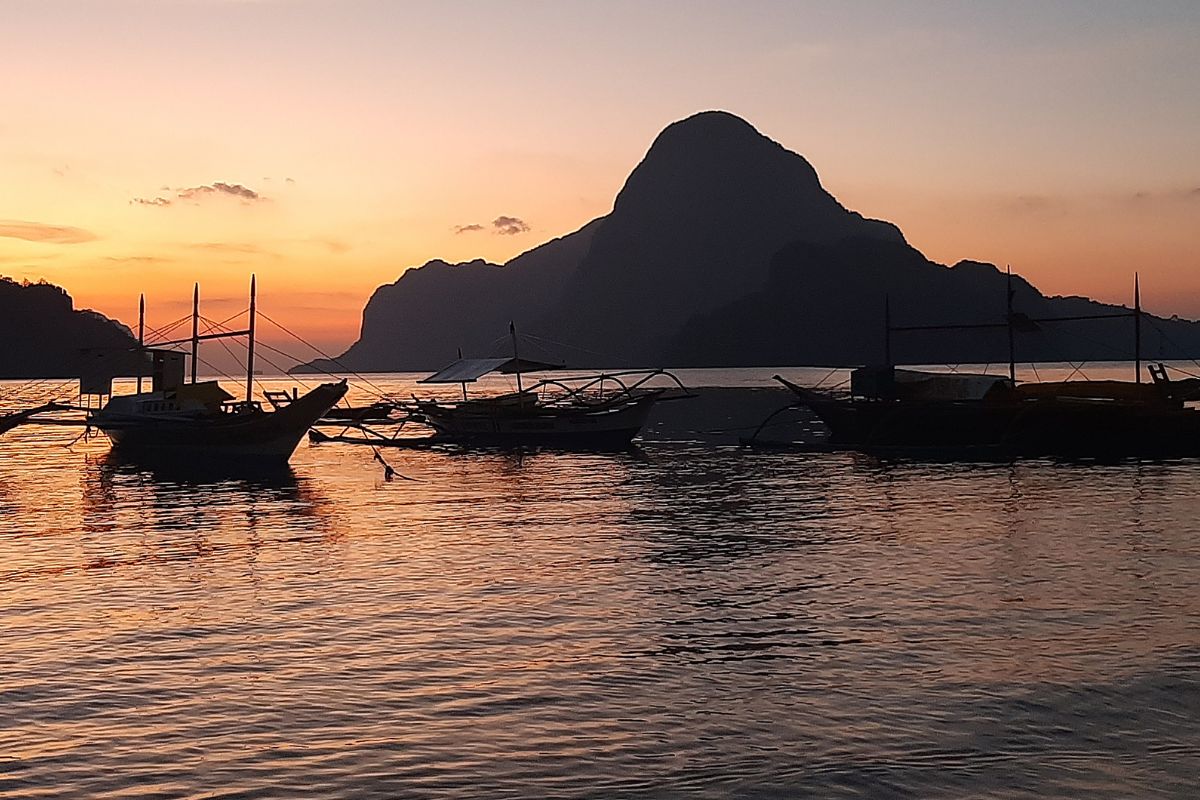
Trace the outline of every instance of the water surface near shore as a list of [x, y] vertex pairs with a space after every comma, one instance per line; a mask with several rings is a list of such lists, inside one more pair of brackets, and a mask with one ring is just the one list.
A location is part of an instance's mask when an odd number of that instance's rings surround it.
[[[236, 477], [153, 471], [111, 461], [103, 438], [70, 443], [78, 429], [20, 428], [0, 443], [0, 797], [962, 797], [1192, 797], [1200, 774], [1200, 462], [954, 464], [738, 449], [722, 438], [763, 416], [725, 402], [720, 414], [657, 418], [643, 446], [618, 454], [387, 452], [385, 456], [405, 478], [386, 483], [368, 448], [302, 445], [288, 471]], [[767, 389], [771, 371], [691, 383]], [[367, 376], [382, 387], [410, 393], [411, 377]], [[769, 412], [783, 394], [754, 395]]]

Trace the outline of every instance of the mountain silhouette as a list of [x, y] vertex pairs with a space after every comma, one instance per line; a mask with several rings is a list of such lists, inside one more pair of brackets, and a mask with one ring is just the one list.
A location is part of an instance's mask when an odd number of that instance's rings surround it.
[[589, 250], [568, 281], [560, 305], [542, 321], [549, 338], [562, 339], [625, 363], [649, 364], [662, 357], [663, 345], [696, 313], [713, 309], [762, 286], [768, 276], [772, 254], [796, 239], [829, 244], [851, 235], [903, 242], [901, 231], [888, 223], [870, 220], [841, 206], [821, 185], [810, 162], [759, 133], [744, 120], [724, 112], [704, 112], [669, 126], [659, 135], [616, 198], [613, 211], [598, 226]]
[[88, 310], [75, 310], [72, 298], [60, 287], [46, 283], [22, 284], [7, 278], [0, 278], [0, 339], [5, 343], [0, 349], [0, 378], [78, 377], [85, 357], [82, 348], [111, 348], [121, 351], [137, 344], [129, 328], [96, 312]]
[[[688, 321], [667, 349], [666, 362], [679, 366], [790, 365], [797, 364], [834, 366], [884, 361], [888, 315], [893, 327], [990, 325], [995, 327], [929, 331], [894, 331], [890, 337], [891, 360], [902, 364], [1008, 362], [1007, 297], [1009, 277], [993, 265], [965, 260], [949, 267], [932, 262], [907, 244], [851, 237], [831, 245], [797, 242], [780, 250], [773, 259], [770, 278], [760, 290]], [[1012, 275], [1013, 311], [1033, 320], [1107, 315], [1111, 318], [1014, 324], [1014, 355], [1018, 362], [1124, 360], [1134, 358], [1134, 325], [1129, 307], [1098, 303], [1083, 297], [1047, 297], [1019, 275]], [[1200, 351], [1200, 323], [1142, 315], [1141, 353], [1143, 358], [1183, 358]]]
[[377, 288], [364, 309], [360, 340], [334, 361], [318, 360], [292, 371], [398, 371], [436, 368], [452, 361], [460, 349], [467, 356], [490, 352], [497, 337], [506, 337], [510, 320], [534, 320], [560, 301], [565, 283], [588, 249], [599, 219], [570, 234], [546, 243], [515, 258], [502, 266], [479, 260], [455, 264], [435, 260], [405, 272], [396, 282]]
[[[359, 341], [333, 362], [317, 361], [297, 369], [376, 371], [437, 368], [458, 355], [479, 356], [504, 353], [508, 320], [515, 320], [522, 331], [567, 345], [559, 355], [580, 366], [855, 364], [882, 358], [883, 296], [892, 296], [893, 324], [1004, 321], [1007, 279], [994, 266], [966, 261], [949, 268], [929, 261], [891, 223], [867, 218], [842, 206], [821, 184], [813, 166], [732, 114], [709, 110], [672, 124], [660, 133], [621, 189], [609, 214], [499, 266], [478, 260], [457, 265], [434, 260], [377, 289], [365, 308]], [[1024, 360], [1130, 357], [1132, 342], [1128, 321], [1100, 320], [1040, 337], [1020, 336]], [[906, 362], [983, 361], [1007, 350], [1006, 335], [991, 331], [897, 335], [893, 356]], [[1014, 278], [1018, 309], [1032, 316], [1085, 315], [1118, 310], [1080, 298], [1047, 298], [1018, 276]], [[1200, 351], [1200, 326], [1156, 319], [1170, 333], [1148, 334], [1145, 352], [1171, 346]], [[1080, 335], [1075, 344], [1059, 342], [1068, 332]]]

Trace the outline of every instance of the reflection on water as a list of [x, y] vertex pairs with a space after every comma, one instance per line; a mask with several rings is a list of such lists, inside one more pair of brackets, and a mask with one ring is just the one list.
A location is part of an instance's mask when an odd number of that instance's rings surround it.
[[71, 442], [72, 431], [20, 429], [0, 446], [0, 796], [163, 797], [798, 797], [1191, 797], [1200, 768], [1200, 536], [1200, 462], [958, 464], [879, 459], [847, 454], [764, 453], [659, 441], [619, 454], [388, 452], [387, 458], [408, 480], [385, 481], [368, 448], [304, 445], [284, 472], [231, 476], [147, 468], [111, 460], [102, 440]]

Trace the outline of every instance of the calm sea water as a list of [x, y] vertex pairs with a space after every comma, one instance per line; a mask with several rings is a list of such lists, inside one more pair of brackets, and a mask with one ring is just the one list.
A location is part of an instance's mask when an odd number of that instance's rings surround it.
[[[76, 429], [22, 428], [0, 439], [0, 798], [589, 797], [1196, 797], [1200, 786], [1200, 462], [954, 464], [888, 461], [861, 456], [747, 451], [713, 434], [755, 424], [778, 398], [759, 394], [753, 411], [730, 407], [710, 428], [673, 425], [665, 405], [645, 445], [620, 454], [387, 452], [386, 457], [405, 478], [387, 482], [366, 448], [304, 444], [283, 474], [229, 479], [149, 471], [109, 461], [104, 437], [72, 443]], [[766, 386], [769, 371], [690, 372], [692, 384]], [[410, 379], [370, 377], [381, 388], [408, 393]]]

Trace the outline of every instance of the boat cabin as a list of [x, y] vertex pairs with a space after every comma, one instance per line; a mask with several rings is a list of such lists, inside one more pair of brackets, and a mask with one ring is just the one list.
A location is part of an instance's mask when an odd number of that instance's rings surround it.
[[943, 401], [978, 401], [990, 396], [1011, 391], [1015, 385], [1006, 377], [985, 374], [932, 372], [897, 368], [890, 366], [869, 366], [856, 369], [851, 372], [851, 397], [872, 400]]

